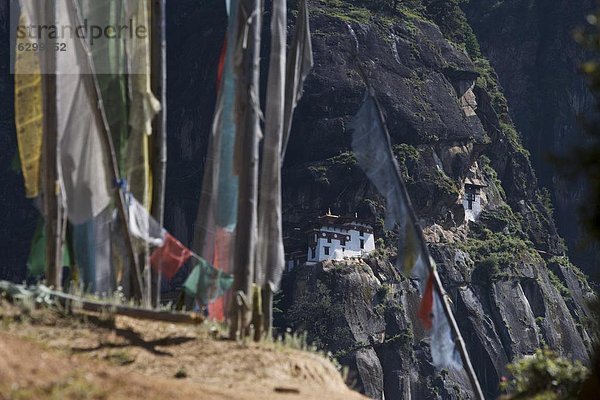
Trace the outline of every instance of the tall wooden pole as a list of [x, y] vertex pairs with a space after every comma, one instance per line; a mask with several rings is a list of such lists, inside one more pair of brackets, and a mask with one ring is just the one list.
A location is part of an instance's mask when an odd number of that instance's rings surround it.
[[[49, 50], [42, 53], [42, 79], [44, 104], [43, 113], [44, 117], [43, 134], [43, 175], [42, 180], [44, 207], [46, 247], [45, 251], [46, 261], [46, 279], [48, 284], [58, 289], [62, 287], [62, 226], [63, 218], [62, 214], [61, 189], [59, 182], [59, 161], [58, 156], [59, 148], [57, 122], [56, 85], [56, 55], [54, 51], [55, 39], [47, 38], [45, 44]], [[49, 0], [44, 3], [45, 21], [50, 25], [55, 25], [55, 0]]]
[[[167, 91], [166, 26], [166, 15], [165, 0], [152, 0], [151, 17], [151, 88], [161, 105], [161, 109], [153, 121], [152, 160], [153, 181], [152, 206], [152, 216], [162, 227], [164, 223], [164, 211], [166, 180], [167, 152]], [[159, 306], [161, 299], [161, 273], [159, 271], [152, 276], [153, 300], [154, 305]]]
[[[448, 302], [448, 296], [442, 284], [436, 269], [432, 264], [430, 255], [422, 230], [420, 226], [410, 198], [399, 171], [395, 168], [395, 177], [397, 181], [397, 185], [401, 188], [401, 194], [411, 217], [415, 224], [414, 228], [416, 231], [421, 244], [422, 251], [425, 256], [427, 266], [434, 279], [434, 286], [436, 291], [442, 300], [442, 305], [444, 313], [448, 320], [454, 335], [464, 368], [470, 381], [473, 391], [477, 400], [485, 400], [480, 384], [469, 357], [467, 349], [464, 341]], [[387, 128], [381, 107], [376, 97], [365, 73], [359, 63], [357, 63], [359, 71], [376, 106], [380, 122], [384, 131], [390, 152], [391, 148], [390, 136]]]
[[238, 76], [236, 96], [236, 123], [238, 131], [235, 152], [235, 169], [239, 176], [239, 196], [234, 255], [234, 278], [232, 292], [236, 298], [231, 302], [230, 315], [230, 338], [245, 337], [251, 319], [252, 303], [252, 286], [253, 282], [257, 226], [258, 166], [259, 116], [259, 79], [260, 49], [263, 4], [261, 0], [240, 0], [237, 15], [237, 35], [230, 45], [241, 46], [241, 57], [235, 67]]

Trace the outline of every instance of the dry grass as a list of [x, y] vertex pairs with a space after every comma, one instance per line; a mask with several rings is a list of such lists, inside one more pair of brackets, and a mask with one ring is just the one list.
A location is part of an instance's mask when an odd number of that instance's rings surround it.
[[322, 356], [272, 344], [248, 343], [244, 345], [216, 338], [218, 331], [209, 325], [197, 327], [135, 320], [125, 317], [69, 316], [57, 311], [23, 309], [0, 299], [0, 399], [165, 399], [170, 398], [189, 399], [359, 399], [363, 397], [347, 388], [335, 367]]

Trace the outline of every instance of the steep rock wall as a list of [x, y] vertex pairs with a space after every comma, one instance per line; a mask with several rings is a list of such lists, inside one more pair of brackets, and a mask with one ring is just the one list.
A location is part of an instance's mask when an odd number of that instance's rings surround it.
[[574, 40], [572, 31], [586, 23], [584, 17], [594, 9], [596, 3], [591, 0], [576, 3], [560, 0], [522, 2], [509, 0], [505, 1], [473, 0], [464, 6], [470, 23], [478, 37], [482, 52], [490, 61], [496, 71], [510, 107], [510, 113], [522, 135], [542, 185], [549, 189], [554, 200], [556, 221], [560, 232], [572, 250], [572, 259], [594, 279], [598, 278], [597, 266], [600, 261], [600, 251], [596, 248], [580, 249], [583, 235], [577, 222], [577, 209], [584, 199], [585, 187], [583, 182], [561, 178], [548, 158], [549, 154], [563, 154], [575, 145], [584, 147], [587, 140], [577, 116], [592, 112], [595, 103], [587, 87], [584, 77], [578, 73], [578, 65], [587, 59], [585, 52]]
[[[341, 363], [350, 367], [349, 383], [372, 398], [417, 399], [463, 399], [473, 397], [468, 380], [462, 371], [434, 371], [429, 354], [429, 339], [415, 316], [419, 300], [416, 284], [402, 277], [384, 256], [363, 260], [351, 260], [298, 266], [286, 277], [282, 299], [279, 304], [285, 311], [280, 323], [309, 332], [309, 340], [330, 351]], [[507, 374], [506, 365], [510, 360], [531, 354], [543, 343], [570, 358], [586, 360], [590, 344], [588, 335], [576, 312], [570, 311], [568, 303], [573, 302], [578, 307], [586, 307], [577, 300], [564, 295], [551, 283], [545, 263], [533, 260], [520, 264], [510, 276], [471, 280], [477, 267], [467, 254], [444, 244], [432, 249], [453, 304], [453, 309], [479, 379], [488, 398], [495, 398], [498, 394], [498, 382]], [[571, 296], [590, 297], [592, 291], [587, 287], [572, 292]]]
[[[587, 327], [587, 302], [594, 295], [581, 273], [563, 255], [566, 250], [540, 188], [526, 148], [516, 129], [493, 67], [481, 56], [473, 61], [461, 47], [449, 41], [422, 9], [403, 8], [391, 15], [362, 6], [358, 1], [348, 10], [342, 10], [334, 0], [310, 3], [315, 67], [306, 83], [304, 96], [296, 113], [284, 171], [284, 223], [290, 237], [331, 206], [335, 213], [355, 213], [374, 222], [381, 258], [301, 266], [286, 277], [279, 325], [309, 330], [311, 340], [333, 352], [351, 371], [350, 381], [373, 398], [451, 398], [470, 398], [470, 385], [463, 374], [450, 371], [434, 372], [430, 364], [426, 335], [413, 317], [419, 301], [414, 284], [401, 277], [387, 261], [395, 256], [394, 234], [382, 231], [383, 202], [357, 166], [351, 150], [347, 123], [360, 105], [364, 86], [357, 72], [357, 62], [363, 65], [382, 105], [391, 136], [393, 148], [445, 284], [453, 301], [454, 310], [487, 397], [497, 396], [500, 377], [506, 374], [506, 363], [546, 345], [573, 359], [587, 360], [591, 342]], [[465, 178], [479, 178], [488, 185], [482, 191], [483, 210], [475, 222], [467, 222], [462, 204]]]

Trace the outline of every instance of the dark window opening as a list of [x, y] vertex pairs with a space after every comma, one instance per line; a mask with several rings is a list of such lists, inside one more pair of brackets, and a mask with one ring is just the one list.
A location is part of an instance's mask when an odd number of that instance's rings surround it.
[[360, 231], [359, 234], [362, 238], [364, 236], [364, 232], [362, 231]]
[[316, 249], [317, 248], [313, 247], [311, 249], [311, 258], [315, 258], [316, 256]]
[[344, 239], [340, 239], [340, 244], [341, 246], [345, 246], [346, 244], [346, 240]]
[[473, 209], [473, 201], [474, 203], [476, 199], [476, 195], [475, 194], [471, 192], [472, 193], [467, 192], [469, 193], [466, 193], [466, 198], [468, 205], [468, 209], [471, 210]]
[[325, 255], [329, 255], [330, 254], [329, 250], [331, 249], [327, 246], [324, 246], [324, 253]]
[[327, 243], [332, 243], [332, 241], [331, 237], [328, 237], [327, 239]]
[[363, 249], [364, 249], [364, 240], [362, 239], [360, 239], [360, 248]]

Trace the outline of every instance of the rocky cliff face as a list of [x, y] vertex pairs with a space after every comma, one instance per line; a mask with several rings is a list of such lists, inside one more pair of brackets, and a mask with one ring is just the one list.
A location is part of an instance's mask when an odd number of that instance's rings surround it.
[[572, 257], [594, 280], [598, 277], [596, 267], [600, 260], [599, 249], [588, 248], [585, 252], [580, 249], [583, 235], [577, 222], [577, 208], [584, 199], [585, 188], [583, 182], [562, 179], [547, 158], [548, 154], [563, 154], [574, 145], [584, 145], [586, 139], [578, 117], [592, 111], [595, 102], [586, 86], [585, 80], [578, 72], [578, 65], [587, 59], [585, 52], [575, 41], [572, 34], [577, 27], [585, 24], [585, 15], [595, 9], [595, 1], [583, 1], [574, 6], [572, 2], [558, 0], [525, 2], [508, 0], [504, 1], [472, 0], [464, 8], [481, 44], [481, 50], [496, 70], [505, 95], [510, 105], [510, 113], [523, 137], [525, 146], [529, 151], [541, 184], [549, 189], [554, 200], [556, 221], [560, 232], [571, 249], [578, 249]]
[[[473, 397], [468, 380], [462, 371], [435, 371], [431, 365], [427, 336], [415, 316], [419, 301], [418, 291], [414, 283], [402, 277], [384, 257], [299, 266], [286, 278], [280, 307], [286, 310], [280, 322], [309, 332], [309, 338], [330, 351], [341, 363], [350, 367], [349, 383], [372, 398], [415, 399], [464, 399]], [[578, 359], [586, 359], [589, 346], [589, 337], [582, 323], [585, 319], [585, 299], [591, 295], [589, 287], [582, 285], [572, 269], [561, 267], [561, 272], [573, 285], [568, 286], [569, 294], [555, 282], [556, 276], [548, 274], [547, 266], [539, 260], [524, 260], [507, 276], [488, 276], [465, 252], [442, 245], [432, 248], [443, 275], [444, 283], [453, 301], [454, 312], [487, 399], [498, 396], [498, 382], [506, 373], [506, 364], [515, 358], [531, 353], [544, 344], [565, 355]]]
[[[381, 249], [376, 257], [363, 261], [333, 262], [299, 267], [286, 277], [279, 325], [308, 330], [310, 338], [334, 353], [350, 369], [357, 388], [374, 398], [468, 398], [470, 387], [464, 375], [451, 371], [434, 372], [429, 365], [427, 337], [413, 317], [419, 300], [414, 284], [400, 276], [388, 261], [394, 256], [394, 234], [382, 230], [383, 203], [360, 170], [352, 154], [347, 123], [359, 107], [364, 87], [355, 65], [363, 64], [384, 110], [394, 149], [445, 285], [453, 301], [453, 307], [487, 397], [498, 395], [498, 383], [507, 363], [546, 345], [573, 359], [587, 360], [590, 345], [586, 304], [593, 295], [582, 274], [564, 256], [566, 248], [557, 231], [547, 194], [541, 191], [526, 146], [516, 128], [492, 65], [480, 54], [467, 25], [440, 28], [433, 20], [433, 10], [419, 4], [405, 5], [395, 14], [370, 7], [368, 2], [345, 3], [329, 0], [310, 3], [315, 67], [306, 84], [305, 94], [296, 114], [284, 170], [284, 220], [288, 232], [297, 231], [329, 207], [339, 214], [359, 212], [359, 216], [373, 220]], [[483, 210], [474, 222], [467, 222], [462, 203], [466, 178], [482, 180], [486, 185], [481, 194]], [[445, 10], [445, 18], [455, 18], [461, 11]], [[457, 44], [452, 41], [462, 37], [470, 40]]]

